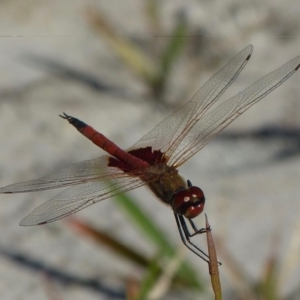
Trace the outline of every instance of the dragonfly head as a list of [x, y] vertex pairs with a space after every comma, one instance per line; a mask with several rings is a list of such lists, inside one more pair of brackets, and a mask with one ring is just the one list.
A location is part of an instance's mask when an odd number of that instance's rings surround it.
[[188, 188], [185, 189], [178, 192], [173, 196], [172, 205], [173, 211], [177, 214], [185, 216], [186, 218], [191, 219], [199, 215], [203, 211], [205, 203], [205, 197], [203, 192], [199, 187], [193, 186], [192, 185], [190, 181], [188, 179]]

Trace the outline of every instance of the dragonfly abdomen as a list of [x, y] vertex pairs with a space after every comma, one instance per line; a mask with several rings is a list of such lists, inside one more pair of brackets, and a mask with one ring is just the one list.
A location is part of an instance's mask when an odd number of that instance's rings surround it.
[[80, 120], [64, 113], [64, 116], [60, 115], [63, 118], [67, 120], [71, 124], [82, 134], [90, 140], [99, 147], [108, 153], [127, 165], [134, 170], [140, 170], [149, 167], [148, 163], [134, 156], [123, 150], [110, 140], [102, 134], [97, 131], [92, 127]]

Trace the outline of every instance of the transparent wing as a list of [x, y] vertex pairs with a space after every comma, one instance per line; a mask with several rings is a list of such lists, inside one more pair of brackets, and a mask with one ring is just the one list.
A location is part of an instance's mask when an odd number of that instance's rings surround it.
[[137, 149], [151, 146], [153, 150], [159, 150], [164, 153], [165, 153], [166, 157], [172, 158], [175, 153], [181, 149], [181, 143], [184, 141], [187, 134], [193, 127], [198, 120], [219, 98], [232, 83], [244, 67], [250, 58], [253, 49], [253, 45], [249, 45], [228, 62], [227, 64], [205, 83], [195, 94], [192, 99], [160, 123], [158, 125], [135, 144], [127, 150]]
[[55, 172], [54, 173], [42, 178], [23, 182], [17, 183], [0, 188], [0, 193], [18, 193], [38, 191], [59, 188], [74, 185], [80, 184], [91, 181], [98, 181], [102, 179], [111, 180], [109, 179], [124, 178], [125, 175], [123, 171], [117, 168], [108, 167], [108, 160], [109, 156], [105, 155], [98, 158], [90, 160], [84, 161], [74, 164], [68, 166]]
[[125, 175], [123, 178], [115, 178], [110, 181], [95, 181], [83, 183], [67, 189], [45, 203], [39, 206], [20, 222], [20, 226], [27, 226], [38, 225], [52, 222], [75, 213], [93, 204], [116, 195], [139, 187], [146, 184], [138, 178]]
[[208, 111], [211, 107], [231, 84], [243, 68], [250, 58], [252, 51], [252, 46], [250, 45], [239, 53], [224, 67], [206, 82], [199, 90], [192, 99], [159, 124], [128, 150], [131, 150], [151, 146], [153, 150], [160, 150], [168, 161], [168, 165], [178, 167], [202, 148], [217, 134], [227, 126], [245, 111], [280, 85], [292, 75], [299, 68], [300, 58], [296, 57], [278, 69], [260, 79], [240, 93], [221, 104], [211, 111]]
[[146, 184], [146, 182], [141, 180], [137, 176], [130, 176], [117, 167], [108, 167], [108, 160], [109, 156], [103, 156], [96, 159], [85, 161], [71, 165], [43, 178], [14, 184], [1, 188], [0, 193], [16, 193], [38, 191], [64, 187], [73, 185], [50, 200], [36, 208], [32, 213], [23, 219], [19, 224], [23, 226], [28, 226], [49, 223], [72, 214], [82, 209], [95, 203], [113, 196], [136, 188]]
[[202, 148], [222, 130], [249, 108], [263, 98], [272, 91], [279, 86], [298, 70], [300, 63], [300, 56], [298, 56], [274, 71], [268, 74], [254, 83], [243, 91], [239, 93], [235, 96], [227, 100], [208, 113], [200, 119], [197, 114], [192, 117], [194, 121], [192, 128], [189, 128], [185, 137], [178, 148], [173, 151], [168, 163], [175, 166], [179, 166], [196, 153]]

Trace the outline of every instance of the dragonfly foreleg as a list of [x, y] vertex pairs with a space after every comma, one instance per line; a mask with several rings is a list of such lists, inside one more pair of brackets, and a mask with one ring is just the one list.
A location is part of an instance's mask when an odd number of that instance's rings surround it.
[[209, 257], [206, 253], [193, 243], [190, 239], [191, 236], [195, 235], [197, 233], [195, 233], [192, 235], [190, 233], [187, 225], [183, 216], [179, 215], [174, 213], [175, 219], [177, 224], [181, 239], [183, 243], [187, 248], [193, 252], [199, 257], [208, 263], [209, 263]]

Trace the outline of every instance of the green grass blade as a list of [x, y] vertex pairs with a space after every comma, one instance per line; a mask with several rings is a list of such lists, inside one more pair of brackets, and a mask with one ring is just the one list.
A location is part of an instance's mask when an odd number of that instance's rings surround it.
[[[146, 238], [156, 245], [159, 251], [163, 251], [164, 255], [169, 256], [175, 256], [175, 248], [168, 240], [167, 235], [163, 233], [149, 217], [134, 201], [125, 194], [121, 194], [114, 198], [118, 206], [122, 207], [123, 210], [127, 215], [131, 221], [135, 223], [136, 227], [143, 233]], [[191, 286], [195, 288], [202, 289], [202, 285], [199, 280], [198, 276], [196, 272], [192, 266], [184, 261], [179, 269], [177, 277], [182, 281]], [[175, 221], [174, 224], [175, 227]]]

